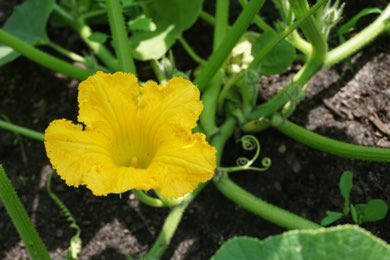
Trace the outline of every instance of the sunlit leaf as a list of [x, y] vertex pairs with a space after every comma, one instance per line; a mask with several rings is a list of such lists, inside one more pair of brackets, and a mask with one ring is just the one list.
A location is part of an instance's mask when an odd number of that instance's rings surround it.
[[288, 232], [262, 240], [248, 237], [235, 237], [225, 242], [212, 258], [214, 260], [231, 260], [235, 259], [246, 260], [258, 259], [267, 260], [278, 260], [282, 259], [295, 260], [309, 259], [324, 260], [344, 259], [363, 260], [367, 260], [390, 259], [390, 247], [383, 241], [363, 229], [356, 226], [348, 225], [331, 228], [324, 228], [312, 230], [300, 230]]

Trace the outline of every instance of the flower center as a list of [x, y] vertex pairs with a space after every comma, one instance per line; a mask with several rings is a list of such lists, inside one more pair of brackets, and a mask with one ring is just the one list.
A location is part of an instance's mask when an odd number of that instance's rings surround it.
[[126, 139], [116, 142], [112, 147], [111, 157], [113, 161], [117, 166], [122, 167], [130, 167], [142, 169], [146, 169], [149, 165], [153, 158], [155, 154], [155, 149], [154, 145], [150, 144], [145, 140], [141, 141], [142, 140], [136, 140], [132, 142]]

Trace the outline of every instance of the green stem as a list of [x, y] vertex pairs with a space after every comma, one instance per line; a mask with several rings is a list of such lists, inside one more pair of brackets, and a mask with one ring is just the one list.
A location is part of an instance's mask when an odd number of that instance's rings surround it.
[[205, 134], [209, 137], [218, 132], [217, 119], [216, 121], [217, 108], [218, 104], [217, 100], [219, 95], [222, 84], [223, 76], [221, 72], [219, 72], [212, 78], [209, 84], [208, 89], [207, 87], [202, 96], [202, 100], [204, 108], [202, 113], [200, 117], [200, 125]]
[[199, 56], [188, 43], [182, 36], [179, 36], [177, 39], [184, 49], [192, 59], [196, 62], [200, 64], [204, 64], [206, 61]]
[[[204, 110], [200, 118], [200, 124], [203, 130], [206, 134], [209, 137], [218, 131], [217, 121], [216, 118], [218, 102], [218, 96], [219, 96], [223, 81], [223, 70], [218, 70], [212, 77], [209, 86], [205, 90], [202, 96], [202, 101], [204, 104]], [[216, 17], [214, 30], [213, 43], [213, 53], [221, 46], [222, 41], [225, 37], [228, 29], [229, 5], [229, 0], [218, 0], [216, 6]]]
[[160, 199], [154, 198], [148, 195], [142, 191], [141, 190], [133, 189], [132, 191], [134, 195], [138, 198], [138, 200], [147, 205], [153, 207], [166, 207], [166, 206]]
[[[323, 35], [316, 22], [313, 16], [309, 16], [306, 20], [300, 27], [308, 40], [312, 46], [312, 50], [310, 54], [310, 58], [316, 66], [322, 66], [325, 56], [327, 52], [328, 48], [325, 36]], [[289, 0], [292, 9], [295, 15], [298, 19], [305, 16], [309, 10], [309, 6], [307, 0]]]
[[[271, 31], [275, 32], [275, 30], [269, 25], [259, 16], [258, 15], [254, 17], [254, 21], [253, 21], [259, 28], [265, 32], [267, 31]], [[243, 8], [248, 4], [248, 1], [246, 0], [239, 0], [240, 3]]]
[[221, 126], [218, 133], [213, 136], [212, 135], [211, 142], [210, 140], [211, 145], [215, 147], [217, 151], [217, 165], [219, 168], [222, 157], [222, 155], [226, 141], [231, 137], [237, 125], [236, 119], [233, 117], [229, 117]]
[[204, 11], [201, 11], [199, 15], [199, 17], [208, 23], [212, 25], [216, 24], [215, 23], [215, 18], [211, 15]]
[[56, 15], [66, 24], [71, 27], [79, 34], [81, 38], [88, 46], [100, 59], [108, 68], [116, 72], [118, 68], [118, 62], [112, 54], [103, 44], [96, 42], [90, 40], [89, 38], [92, 34], [91, 28], [84, 23], [84, 20], [79, 19], [75, 20], [68, 12], [58, 5], [55, 5], [53, 10]]
[[363, 160], [375, 161], [382, 162], [390, 162], [390, 149], [369, 147], [365, 147], [363, 146], [350, 144], [332, 139], [312, 132], [289, 121], [285, 120], [278, 124], [273, 126], [279, 131], [293, 139], [315, 149], [335, 155], [354, 159]]
[[182, 203], [183, 199], [181, 198], [175, 199], [171, 199], [162, 195], [158, 190], [154, 190], [154, 191], [160, 200], [168, 207], [173, 207], [178, 205]]
[[217, 50], [217, 49], [221, 44], [226, 36], [229, 24], [229, 6], [230, 0], [217, 0], [216, 3], [216, 20], [214, 29], [213, 44], [213, 51]]
[[224, 100], [229, 92], [229, 91], [239, 79], [241, 75], [242, 74], [237, 73], [235, 74], [233, 74], [224, 85], [224, 86], [218, 97], [218, 102], [217, 100], [218, 106], [218, 111], [222, 111], [223, 109]]
[[293, 31], [288, 39], [289, 42], [294, 45], [294, 47], [302, 52], [305, 56], [309, 56], [311, 54], [312, 50], [312, 46], [307, 41], [302, 38], [296, 30], [294, 31]]
[[390, 3], [386, 8], [376, 20], [352, 38], [327, 53], [325, 61], [325, 66], [331, 66], [347, 58], [356, 52], [369, 43], [377, 37], [386, 30], [389, 25], [390, 13]]
[[[290, 229], [319, 228], [321, 226], [287, 211], [270, 204], [264, 201], [241, 188], [228, 178], [228, 174], [224, 174], [221, 176], [215, 176], [213, 180], [217, 188], [227, 197], [249, 211], [263, 218], [276, 224]], [[219, 134], [213, 137], [211, 143], [217, 150], [217, 164], [219, 167], [223, 149], [226, 142], [232, 135], [237, 124], [235, 118], [228, 118], [225, 123], [221, 126]]]
[[53, 42], [50, 41], [47, 43], [49, 47], [50, 47], [54, 50], [68, 58], [74, 61], [84, 63], [86, 62], [85, 58], [80, 55], [70, 51], [57, 44]]
[[320, 228], [321, 226], [297, 215], [268, 203], [243, 189], [232, 181], [227, 175], [214, 178], [214, 182], [217, 188], [227, 197], [245, 209], [261, 217], [266, 220], [288, 229], [311, 229]]
[[0, 120], [0, 128], [7, 130], [20, 135], [24, 136], [40, 141], [44, 141], [44, 136], [42, 133], [23, 127], [13, 124], [3, 120]]
[[126, 72], [130, 72], [136, 75], [136, 72], [129, 41], [126, 29], [122, 12], [123, 12], [120, 0], [106, 0], [106, 7], [108, 15], [111, 30], [114, 42], [115, 51], [117, 56], [119, 60], [119, 66], [122, 71]]
[[183, 214], [185, 210], [189, 203], [184, 203], [173, 208], [167, 217], [164, 223], [161, 231], [158, 237], [150, 250], [144, 257], [146, 259], [158, 259], [161, 257], [168, 246], [181, 220]]
[[[321, 51], [317, 51], [317, 46], [313, 46], [313, 50], [310, 55], [306, 63], [298, 73], [294, 77], [292, 81], [277, 94], [265, 103], [258, 106], [247, 116], [247, 120], [254, 120], [258, 118], [271, 115], [283, 107], [290, 98], [290, 92], [294, 90], [295, 87], [302, 88], [321, 67], [322, 63], [319, 61], [325, 57], [320, 54]], [[254, 59], [249, 67], [256, 68], [263, 57], [282, 39], [292, 32], [324, 4], [328, 0], [319, 0], [314, 6], [295, 22], [284, 31], [275, 36], [273, 40], [268, 43]]]
[[201, 90], [205, 89], [208, 82], [216, 73], [221, 67], [229, 56], [232, 50], [248, 27], [252, 21], [254, 17], [258, 12], [261, 8], [265, 1], [266, 0], [251, 0], [241, 13], [240, 15], [226, 36], [221, 42], [223, 42], [216, 51], [214, 51], [204, 68], [196, 78], [194, 82], [199, 88]]
[[42, 260], [51, 259], [46, 248], [33, 225], [28, 215], [16, 193], [2, 166], [0, 164], [0, 200], [4, 205], [7, 211], [11, 218], [13, 223], [16, 228], [26, 247], [32, 259]]
[[4, 44], [9, 46], [29, 59], [45, 67], [50, 69], [64, 74], [70, 77], [80, 80], [84, 80], [94, 72], [88, 71], [74, 66], [51, 55], [47, 54], [32, 46], [27, 44], [15, 37], [1, 29], [0, 30], [0, 42], [4, 43]]
[[[254, 58], [250, 66], [252, 68], [256, 68], [264, 57], [270, 52], [275, 45], [292, 33], [308, 19], [312, 15], [321, 8], [324, 3], [328, 1], [329, 0], [320, 0], [309, 10], [302, 15], [299, 19], [289, 26], [284, 30], [276, 35], [268, 44], [264, 46], [261, 50]], [[314, 58], [317, 59], [317, 53], [314, 53]]]
[[165, 75], [162, 73], [158, 63], [157, 60], [150, 60], [150, 63], [153, 71], [156, 77], [160, 84], [166, 81]]

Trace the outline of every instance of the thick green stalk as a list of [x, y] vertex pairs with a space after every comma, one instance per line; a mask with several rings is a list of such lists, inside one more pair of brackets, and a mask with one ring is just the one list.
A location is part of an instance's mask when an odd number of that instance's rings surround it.
[[218, 133], [213, 136], [212, 137], [210, 141], [211, 145], [216, 148], [217, 152], [217, 166], [219, 167], [221, 161], [224, 148], [226, 142], [232, 135], [237, 125], [237, 120], [233, 117], [229, 117], [221, 126]]
[[0, 30], [0, 41], [13, 49], [29, 59], [45, 67], [50, 69], [64, 74], [70, 77], [80, 80], [84, 80], [94, 72], [88, 71], [74, 66], [70, 64], [55, 57], [45, 53], [38, 49], [28, 44], [27, 44], [15, 37], [1, 29]]
[[162, 84], [163, 82], [167, 82], [166, 81], [165, 75], [162, 72], [157, 61], [158, 60], [150, 60], [150, 64], [155, 75], [159, 83]]
[[245, 8], [240, 15], [230, 30], [222, 40], [223, 44], [219, 46], [217, 50], [213, 53], [203, 69], [193, 82], [199, 87], [200, 91], [201, 90], [205, 89], [208, 82], [216, 73], [221, 67], [229, 56], [232, 50], [248, 27], [251, 23], [254, 17], [258, 12], [261, 8], [265, 1], [266, 0], [251, 0], [249, 4]]
[[122, 71], [126, 72], [130, 72], [136, 75], [136, 72], [129, 41], [126, 29], [122, 12], [122, 8], [120, 0], [106, 0], [106, 7], [108, 15], [111, 30], [114, 43], [115, 50], [119, 61], [119, 66]]
[[[322, 66], [327, 52], [328, 48], [325, 36], [322, 33], [314, 17], [310, 16], [306, 20], [300, 27], [309, 42], [312, 46], [312, 51], [310, 54], [310, 58], [315, 66]], [[305, 16], [309, 10], [309, 6], [307, 0], [289, 0], [292, 9], [295, 15], [298, 19]]]
[[[214, 183], [219, 190], [227, 197], [235, 202], [247, 210], [265, 219], [283, 227], [290, 229], [319, 228], [320, 226], [312, 222], [287, 211], [272, 205], [251, 194], [240, 187], [230, 180], [227, 174], [214, 176]], [[217, 164], [219, 167], [221, 161], [222, 153], [226, 141], [230, 138], [234, 131], [237, 124], [236, 120], [233, 118], [228, 118], [225, 123], [221, 126], [219, 134], [214, 136], [211, 141], [211, 143], [217, 150]]]
[[248, 192], [236, 184], [226, 175], [214, 178], [214, 182], [217, 188], [227, 197], [245, 209], [257, 215], [266, 220], [288, 229], [309, 229], [320, 228], [321, 226], [317, 224], [290, 212], [272, 205]]
[[295, 29], [295, 31], [291, 33], [291, 35], [288, 40], [294, 47], [302, 52], [305, 56], [309, 56], [312, 50], [312, 46], [305, 40], [301, 37], [297, 31]]
[[387, 29], [389, 25], [390, 13], [390, 3], [386, 8], [376, 20], [360, 32], [350, 39], [339, 46], [328, 52], [325, 59], [325, 66], [331, 66], [347, 58], [356, 52], [376, 38]]
[[[200, 118], [200, 125], [208, 137], [212, 136], [218, 129], [216, 117], [219, 93], [220, 93], [223, 81], [223, 72], [224, 71], [220, 70], [215, 72], [215, 73], [209, 81], [209, 86], [205, 90], [202, 96], [202, 100], [204, 104], [204, 110]], [[221, 46], [222, 41], [225, 37], [228, 30], [229, 6], [229, 0], [218, 0], [216, 6], [216, 16], [214, 29], [213, 46], [213, 53]]]
[[[322, 64], [321, 60], [323, 60], [325, 56], [322, 54], [324, 46], [321, 43], [318, 50], [317, 45], [313, 45], [309, 58], [301, 70], [294, 76], [293, 80], [278, 93], [267, 102], [256, 107], [247, 117], [248, 120], [254, 120], [260, 117], [268, 116], [274, 113], [283, 107], [289, 100], [291, 96], [291, 92], [295, 92], [294, 88], [299, 87], [301, 90], [303, 87], [317, 71], [321, 68]], [[284, 31], [275, 36], [273, 40], [263, 48], [261, 52], [255, 57], [250, 66], [250, 67], [255, 68], [259, 64], [261, 60], [272, 48], [275, 45], [304, 22], [328, 0], [319, 0], [312, 8], [306, 12], [295, 22]]]
[[217, 49], [221, 44], [226, 36], [227, 31], [229, 24], [229, 6], [230, 0], [217, 0], [216, 3], [216, 11], [214, 32], [213, 41], [213, 51], [217, 50]]
[[103, 44], [91, 40], [88, 38], [92, 35], [92, 31], [90, 27], [84, 23], [84, 21], [80, 19], [76, 20], [65, 10], [61, 7], [56, 4], [53, 10], [56, 15], [65, 23], [72, 28], [79, 34], [81, 38], [88, 46], [100, 59], [110, 70], [117, 71], [118, 69], [118, 62], [112, 54]]
[[0, 200], [3, 204], [11, 218], [13, 223], [16, 228], [26, 247], [32, 259], [42, 260], [51, 259], [46, 248], [39, 236], [22, 204], [17, 195], [13, 187], [4, 170], [0, 164]]
[[184, 203], [173, 208], [167, 217], [164, 223], [161, 231], [158, 237], [150, 250], [144, 257], [146, 259], [159, 259], [163, 254], [170, 242], [181, 220], [183, 214], [185, 210], [189, 203]]
[[39, 141], [44, 141], [44, 136], [42, 133], [23, 127], [13, 124], [3, 120], [0, 120], [0, 128], [3, 129], [13, 132], [13, 133], [25, 136]]
[[283, 120], [278, 124], [274, 124], [274, 127], [279, 131], [291, 138], [299, 142], [307, 145], [315, 149], [332, 154], [339, 156], [355, 159], [361, 160], [365, 160], [383, 162], [390, 162], [390, 149], [369, 147], [359, 146], [361, 145], [355, 145], [335, 140], [312, 132], [291, 122], [287, 120]]

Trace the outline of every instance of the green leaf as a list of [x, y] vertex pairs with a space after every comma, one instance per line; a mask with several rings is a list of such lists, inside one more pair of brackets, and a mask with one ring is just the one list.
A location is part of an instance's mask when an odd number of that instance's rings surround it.
[[[55, 1], [53, 0], [28, 0], [18, 6], [17, 6], [12, 14], [5, 23], [3, 29], [7, 32], [18, 38], [28, 44], [33, 45], [46, 43], [48, 39], [46, 32], [46, 26], [49, 16], [53, 9]], [[0, 43], [0, 66], [5, 64], [17, 58], [20, 54], [16, 52], [11, 48]]]
[[351, 211], [351, 215], [353, 220], [356, 224], [360, 224], [361, 223], [360, 218], [361, 220], [361, 208], [365, 206], [366, 205], [361, 204], [355, 205], [358, 207], [355, 207], [352, 203], [350, 206]]
[[339, 185], [339, 187], [341, 194], [344, 199], [344, 213], [346, 216], [349, 212], [349, 203], [350, 193], [352, 189], [353, 183], [353, 176], [352, 172], [348, 171], [344, 171], [340, 178]]
[[262, 241], [254, 238], [246, 237], [236, 237], [224, 243], [212, 258], [214, 260], [229, 260], [237, 259], [244, 260], [248, 259], [277, 260], [281, 259], [296, 260], [308, 259], [325, 260], [343, 259], [366, 260], [390, 259], [390, 247], [386, 243], [360, 227], [348, 225], [331, 228], [324, 228], [312, 230], [300, 230], [287, 232], [276, 236], [270, 237]]
[[184, 0], [155, 0], [151, 2], [149, 8], [153, 18], [155, 17], [164, 20], [170, 24], [175, 25], [176, 29], [182, 32], [188, 29], [194, 24], [198, 17], [202, 9], [203, 1], [205, 0], [190, 0], [192, 1]]
[[133, 31], [144, 31], [151, 32], [156, 30], [156, 25], [152, 20], [151, 18], [146, 16], [143, 14], [128, 22], [128, 28]]
[[[279, 74], [285, 71], [292, 63], [295, 59], [296, 55], [295, 48], [289, 43], [285, 40], [282, 40], [264, 57], [260, 63], [258, 68], [263, 75], [269, 76], [275, 74]], [[260, 52], [261, 48], [273, 39], [277, 34], [271, 31], [267, 31], [269, 32], [262, 33], [255, 42], [252, 48], [252, 56], [255, 57], [258, 52]]]
[[322, 219], [320, 224], [323, 226], [326, 226], [331, 224], [343, 217], [343, 213], [339, 212], [331, 211], [326, 211], [327, 216]]
[[364, 212], [362, 216], [362, 222], [373, 222], [378, 221], [385, 218], [387, 214], [388, 210], [388, 206], [385, 201], [384, 201], [380, 199], [374, 199], [369, 201], [366, 205], [364, 209]]
[[98, 32], [93, 32], [92, 34], [88, 36], [88, 39], [95, 42], [101, 43], [105, 43], [107, 41], [108, 37], [108, 35], [104, 33]]
[[134, 33], [130, 40], [134, 50], [134, 58], [144, 61], [154, 59], [159, 59], [170, 49], [182, 32], [192, 26], [192, 25], [197, 19], [202, 8], [203, 0], [193, 0], [189, 1], [181, 0], [155, 0], [146, 5], [147, 10], [156, 26], [155, 30], [151, 32], [140, 31]]

